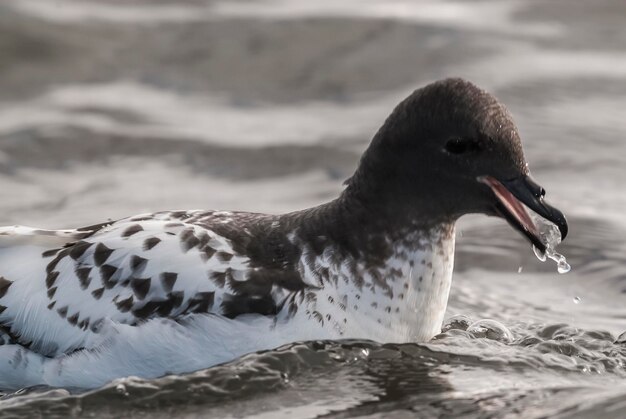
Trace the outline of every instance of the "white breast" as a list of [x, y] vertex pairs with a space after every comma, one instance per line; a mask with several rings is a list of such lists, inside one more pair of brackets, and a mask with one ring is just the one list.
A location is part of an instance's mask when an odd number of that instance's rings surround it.
[[[393, 252], [383, 265], [375, 268], [368, 267], [368, 260], [343, 260], [338, 264], [332, 262], [332, 249], [328, 249], [315, 260], [315, 267], [302, 261], [300, 268], [307, 281], [322, 287], [319, 291], [305, 296], [304, 300], [295, 317], [288, 321], [301, 323], [304, 330], [297, 332], [298, 338], [307, 339], [359, 338], [387, 342], [404, 342], [427, 341], [440, 332], [447, 304], [451, 284], [454, 256], [454, 226], [433, 229], [426, 234], [410, 234], [400, 243], [391, 244]], [[306, 248], [302, 258], [307, 259]]]

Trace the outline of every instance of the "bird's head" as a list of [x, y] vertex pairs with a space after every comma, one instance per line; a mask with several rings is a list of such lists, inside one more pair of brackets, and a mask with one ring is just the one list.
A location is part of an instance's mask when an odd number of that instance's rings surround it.
[[364, 155], [354, 176], [348, 180], [348, 192], [357, 195], [366, 205], [392, 216], [412, 216], [432, 219], [455, 220], [464, 214], [479, 213], [502, 216], [516, 229], [522, 233], [540, 250], [545, 251], [545, 244], [541, 242], [539, 230], [527, 212], [529, 208], [558, 227], [564, 239], [567, 233], [567, 223], [562, 213], [544, 201], [545, 191], [530, 178], [517, 128], [509, 112], [493, 95], [462, 79], [446, 79], [426, 86], [414, 92], [397, 106], [378, 132]]

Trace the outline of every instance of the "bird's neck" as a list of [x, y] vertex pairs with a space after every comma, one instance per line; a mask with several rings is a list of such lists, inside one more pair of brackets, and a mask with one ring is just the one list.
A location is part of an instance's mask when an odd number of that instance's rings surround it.
[[399, 342], [427, 340], [439, 332], [446, 308], [452, 273], [454, 253], [454, 222], [432, 223], [410, 223], [400, 224], [383, 219], [373, 220], [366, 210], [348, 206], [339, 200], [301, 216], [300, 222], [293, 234], [293, 242], [301, 249], [300, 268], [302, 276], [311, 282], [312, 288], [305, 297], [299, 314], [314, 320], [335, 338], [360, 338]]

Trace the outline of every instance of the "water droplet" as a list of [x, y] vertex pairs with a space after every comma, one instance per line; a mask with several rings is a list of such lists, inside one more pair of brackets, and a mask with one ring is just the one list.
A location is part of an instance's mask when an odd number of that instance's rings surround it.
[[115, 387], [116, 391], [124, 396], [128, 396], [129, 394], [124, 384], [120, 383]]
[[575, 296], [573, 299], [573, 301], [575, 304], [579, 304], [581, 302], [581, 298], [579, 296]]
[[541, 252], [538, 248], [533, 245], [532, 248], [535, 255], [541, 262], [545, 262], [547, 260], [546, 255], [545, 253]]
[[568, 272], [571, 270], [571, 266], [567, 263], [564, 257], [561, 257], [563, 258], [559, 260], [557, 265], [557, 269], [558, 273], [563, 274]]
[[557, 226], [551, 223], [546, 220], [535, 215], [533, 218], [540, 231], [540, 241], [545, 244], [545, 252], [541, 251], [533, 245], [533, 252], [540, 261], [544, 262], [549, 258], [557, 263], [557, 269], [558, 273], [563, 274], [568, 272], [571, 270], [571, 266], [567, 262], [565, 256], [555, 251], [556, 246], [561, 243], [561, 237], [560, 232]]
[[519, 273], [517, 274], [522, 273], [523, 267], [521, 266], [519, 266], [517, 272]]
[[567, 263], [566, 258], [562, 255], [556, 252], [551, 248], [547, 248], [546, 254], [548, 258], [558, 263], [557, 264], [557, 271], [561, 274], [569, 272], [571, 269], [570, 265]]

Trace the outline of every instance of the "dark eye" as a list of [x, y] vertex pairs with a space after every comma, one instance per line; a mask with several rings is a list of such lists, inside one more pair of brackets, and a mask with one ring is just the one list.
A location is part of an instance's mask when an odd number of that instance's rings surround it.
[[480, 150], [480, 146], [479, 142], [473, 139], [469, 138], [453, 138], [448, 141], [445, 146], [446, 151], [452, 154], [461, 154], [479, 151]]

